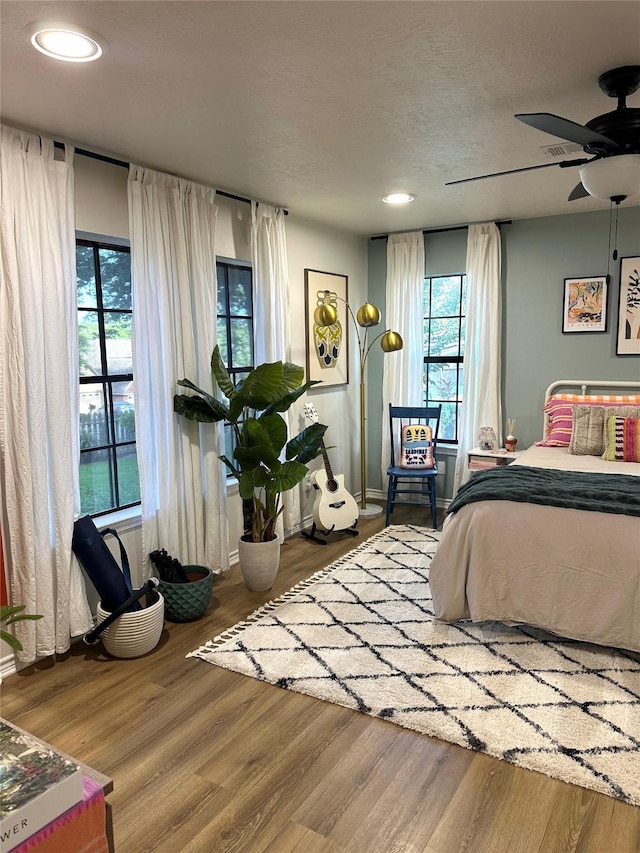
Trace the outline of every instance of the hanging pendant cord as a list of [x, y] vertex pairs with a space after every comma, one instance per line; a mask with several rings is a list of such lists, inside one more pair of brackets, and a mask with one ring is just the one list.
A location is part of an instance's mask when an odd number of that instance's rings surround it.
[[[610, 282], [610, 260], [617, 261], [618, 257], [617, 243], [618, 239], [618, 234], [619, 212], [620, 203], [627, 198], [623, 195], [611, 196], [610, 201], [609, 230], [609, 242], [608, 251], [607, 274], [606, 278], [607, 286]], [[615, 202], [616, 208], [614, 236], [614, 245], [613, 252], [611, 252], [612, 228], [612, 217], [613, 205]]]
[[612, 225], [613, 199], [610, 200], [609, 223], [608, 243], [607, 262], [607, 268], [606, 281], [607, 287], [610, 283], [611, 278], [610, 273], [611, 249]]

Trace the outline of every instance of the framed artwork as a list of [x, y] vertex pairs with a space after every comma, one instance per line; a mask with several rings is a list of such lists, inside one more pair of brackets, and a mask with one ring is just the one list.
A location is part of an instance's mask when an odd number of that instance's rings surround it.
[[620, 288], [618, 318], [617, 355], [640, 355], [640, 256], [620, 258]]
[[[346, 276], [309, 269], [305, 269], [306, 363], [307, 381], [319, 380], [323, 383], [309, 390], [314, 390], [329, 386], [348, 384], [348, 311], [347, 307], [348, 291], [348, 277]], [[337, 312], [336, 322], [328, 326], [319, 326], [315, 323], [314, 316], [315, 309], [325, 303], [330, 304]]]
[[607, 326], [607, 294], [608, 290], [605, 276], [581, 278], [565, 278], [564, 283], [563, 324], [562, 333], [599, 332], [606, 332]]

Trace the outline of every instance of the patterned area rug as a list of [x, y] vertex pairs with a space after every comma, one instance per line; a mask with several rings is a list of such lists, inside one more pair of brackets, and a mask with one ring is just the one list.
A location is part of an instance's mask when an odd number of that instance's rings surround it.
[[240, 623], [188, 655], [282, 687], [336, 703], [510, 762], [640, 806], [640, 660], [638, 655], [557, 638], [528, 627], [509, 627], [496, 623], [447, 625], [434, 620], [427, 570], [440, 540], [438, 531], [406, 525], [390, 527]]

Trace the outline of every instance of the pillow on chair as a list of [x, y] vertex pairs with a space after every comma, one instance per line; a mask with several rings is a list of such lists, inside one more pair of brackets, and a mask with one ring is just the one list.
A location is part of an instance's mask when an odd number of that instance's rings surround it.
[[406, 469], [432, 469], [435, 463], [433, 452], [432, 428], [425, 424], [408, 424], [402, 426], [401, 437], [400, 467]]

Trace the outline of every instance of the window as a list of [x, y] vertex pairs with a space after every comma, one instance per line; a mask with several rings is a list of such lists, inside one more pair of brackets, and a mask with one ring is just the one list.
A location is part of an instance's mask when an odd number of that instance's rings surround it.
[[[230, 261], [217, 259], [217, 338], [222, 359], [235, 385], [254, 368], [253, 327], [252, 274], [251, 265], [238, 261]], [[233, 449], [233, 433], [230, 425], [225, 425], [225, 455], [232, 459]]]
[[423, 303], [424, 333], [424, 368], [425, 400], [427, 405], [443, 405], [439, 431], [439, 443], [457, 444], [460, 405], [462, 398], [465, 339], [466, 275], [459, 274], [425, 279]]
[[76, 250], [80, 385], [80, 485], [82, 514], [99, 515], [141, 503], [136, 448], [135, 419], [135, 396], [132, 351], [132, 319], [130, 253], [128, 248], [86, 240], [76, 240]]

